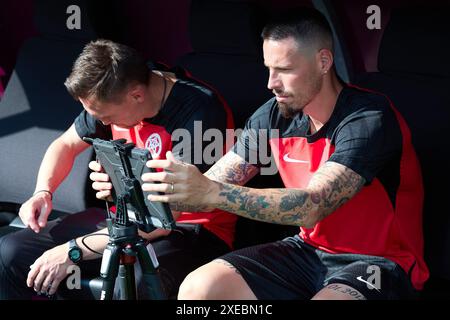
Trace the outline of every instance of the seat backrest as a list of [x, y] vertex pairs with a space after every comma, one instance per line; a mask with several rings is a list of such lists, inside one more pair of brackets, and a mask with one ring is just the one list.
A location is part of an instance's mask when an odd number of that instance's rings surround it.
[[413, 142], [421, 163], [425, 191], [424, 216], [425, 257], [432, 276], [450, 279], [450, 211], [446, 200], [449, 188], [446, 183], [450, 178], [449, 172], [445, 167], [450, 155], [450, 145], [446, 136], [450, 121], [450, 64], [440, 58], [450, 56], [450, 45], [448, 40], [450, 35], [450, 25], [447, 20], [447, 13], [450, 8], [433, 8], [423, 7], [401, 8], [392, 12], [390, 20], [382, 38], [378, 58], [378, 72], [358, 76], [358, 85], [376, 90], [388, 95], [407, 122], [411, 130]]
[[188, 70], [193, 76], [211, 85], [220, 92], [233, 111], [236, 127], [242, 128], [247, 118], [263, 103], [269, 99], [270, 93], [266, 87], [266, 83], [268, 75], [262, 60], [262, 48], [259, 36], [258, 19], [256, 6], [252, 3], [236, 1], [215, 1], [193, 0], [191, 5], [189, 25], [189, 34], [193, 52], [182, 56], [178, 59], [177, 64]]
[[[49, 144], [69, 127], [81, 110], [81, 105], [68, 94], [63, 84], [71, 69], [73, 63], [85, 44], [97, 36], [90, 22], [88, 1], [65, 0], [56, 2], [41, 0], [35, 0], [34, 20], [40, 36], [31, 38], [25, 42], [21, 49], [12, 75], [0, 104], [0, 202], [22, 203], [29, 198], [33, 191], [40, 163]], [[76, 160], [73, 171], [54, 195], [54, 209], [65, 212], [76, 212], [95, 202], [91, 188], [87, 188], [88, 164], [91, 158], [91, 151], [86, 151]], [[80, 9], [81, 29], [68, 30], [66, 21], [70, 14], [65, 12], [70, 5], [77, 5]]]
[[[189, 71], [194, 77], [200, 79], [215, 88], [223, 97], [232, 110], [236, 128], [243, 128], [248, 117], [252, 115], [254, 111], [271, 97], [271, 93], [267, 88], [268, 73], [264, 65], [262, 57], [262, 42], [260, 36], [264, 19], [264, 14], [254, 1], [238, 1], [216, 0], [212, 1], [198, 0], [193, 0], [191, 4], [189, 30], [192, 52], [179, 58], [177, 64]], [[289, 227], [254, 221], [240, 217], [236, 225], [235, 248], [239, 248], [264, 242], [277, 240], [288, 234], [298, 233], [298, 228]], [[264, 188], [284, 186], [278, 174], [271, 176], [257, 176], [247, 186]]]

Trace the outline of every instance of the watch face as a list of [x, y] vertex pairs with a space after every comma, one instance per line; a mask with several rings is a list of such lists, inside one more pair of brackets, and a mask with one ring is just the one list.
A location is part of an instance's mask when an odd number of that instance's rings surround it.
[[76, 263], [77, 262], [81, 259], [81, 253], [79, 248], [72, 248], [69, 252], [69, 256], [70, 260]]

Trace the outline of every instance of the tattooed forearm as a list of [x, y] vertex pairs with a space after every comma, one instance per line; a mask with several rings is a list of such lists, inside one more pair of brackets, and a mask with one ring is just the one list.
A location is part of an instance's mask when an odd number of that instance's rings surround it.
[[265, 209], [269, 208], [269, 203], [270, 199], [266, 196], [261, 194], [254, 194], [250, 191], [251, 189], [243, 187], [226, 184], [220, 184], [221, 189], [219, 195], [224, 200], [221, 204], [221, 209], [234, 212], [258, 220], [266, 221], [267, 218], [265, 213]]
[[255, 166], [248, 163], [238, 155], [231, 151], [223, 157], [209, 170], [204, 174], [209, 178], [216, 181], [221, 182], [240, 185], [243, 185], [247, 182], [258, 173], [259, 169]]
[[335, 163], [327, 163], [318, 170], [311, 180], [307, 188], [303, 189], [254, 189], [217, 182], [220, 188], [217, 207], [227, 211], [233, 212], [239, 215], [257, 220], [275, 223], [311, 227], [341, 206], [356, 194], [363, 187], [364, 179], [354, 172], [342, 165]]
[[[227, 184], [220, 184], [220, 191], [219, 196], [221, 200], [218, 207], [224, 210], [236, 213], [236, 214], [256, 220], [280, 224], [297, 225], [305, 225], [304, 217], [305, 218], [302, 201], [295, 205], [294, 203], [298, 198], [307, 197], [305, 191], [289, 189], [252, 189], [244, 187]], [[281, 209], [283, 206], [284, 210]]]
[[[312, 196], [307, 192], [299, 190], [286, 189], [283, 196], [281, 198], [279, 209], [280, 213], [282, 213], [281, 218], [281, 222], [284, 224], [297, 224], [304, 225], [303, 221], [306, 217], [306, 212], [312, 209], [313, 205], [309, 199]], [[304, 210], [299, 210], [301, 208]]]
[[363, 186], [365, 182], [364, 178], [363, 178], [352, 170], [340, 164], [333, 162], [326, 162], [313, 176], [308, 186], [308, 190], [314, 190], [311, 197], [313, 202], [319, 205], [318, 215], [317, 217], [318, 221], [323, 219], [353, 197]]

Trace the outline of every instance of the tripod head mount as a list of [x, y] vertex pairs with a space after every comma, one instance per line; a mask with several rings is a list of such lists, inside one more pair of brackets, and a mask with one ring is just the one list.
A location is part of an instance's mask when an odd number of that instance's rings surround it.
[[98, 160], [105, 171], [109, 176], [114, 188], [113, 197], [116, 207], [116, 211], [114, 224], [118, 226], [129, 226], [131, 222], [137, 223], [139, 229], [149, 233], [156, 228], [161, 228], [171, 230], [176, 226], [168, 203], [151, 202], [144, 193], [141, 186], [142, 184], [141, 176], [145, 173], [155, 171], [146, 166], [146, 162], [151, 159], [151, 155], [149, 151], [145, 149], [136, 148], [133, 143], [126, 143], [125, 139], [112, 140], [108, 141], [100, 139], [83, 138], [83, 140], [93, 145]]

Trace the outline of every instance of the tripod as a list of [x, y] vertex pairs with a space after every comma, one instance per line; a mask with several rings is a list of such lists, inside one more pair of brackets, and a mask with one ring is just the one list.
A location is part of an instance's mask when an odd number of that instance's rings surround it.
[[134, 270], [134, 265], [138, 259], [142, 270], [143, 279], [148, 295], [149, 299], [161, 300], [166, 298], [164, 294], [158, 272], [158, 262], [152, 246], [149, 245], [151, 255], [148, 251], [144, 241], [138, 234], [138, 229], [136, 224], [129, 221], [125, 213], [125, 223], [122, 223], [121, 219], [124, 212], [126, 213], [126, 200], [123, 196], [119, 196], [115, 222], [113, 223], [111, 218], [107, 218], [108, 229], [110, 236], [106, 249], [104, 250], [100, 272], [103, 282], [100, 300], [111, 300], [113, 296], [116, 278], [118, 277], [121, 290], [120, 300], [136, 300], [136, 290]]
[[[141, 187], [138, 181], [133, 175], [132, 170], [127, 155], [133, 146], [130, 144], [124, 144], [119, 141], [114, 144], [115, 149], [119, 155], [123, 170], [123, 174], [121, 181], [123, 186], [121, 193], [117, 196], [116, 203], [116, 213], [113, 219], [108, 209], [107, 225], [109, 234], [109, 241], [103, 255], [100, 273], [103, 281], [100, 300], [111, 300], [113, 297], [116, 278], [118, 277], [121, 290], [120, 300], [135, 300], [137, 295], [135, 282], [134, 265], [138, 259], [142, 270], [143, 279], [149, 298], [158, 300], [166, 299], [162, 287], [158, 272], [158, 262], [152, 246], [149, 244], [150, 254], [144, 241], [138, 234], [138, 228], [137, 224], [129, 220], [128, 209], [127, 204], [132, 203], [134, 208], [144, 208], [143, 199]], [[154, 225], [147, 224], [145, 230], [147, 232], [155, 229]], [[135, 215], [141, 213], [136, 211]]]
[[121, 216], [126, 208], [126, 202], [123, 196], [119, 196], [115, 222], [113, 223], [111, 218], [107, 218], [108, 229], [110, 236], [109, 241], [103, 255], [100, 272], [103, 282], [100, 300], [112, 300], [116, 278], [118, 277], [121, 290], [120, 300], [136, 300], [136, 290], [134, 270], [134, 264], [139, 261], [142, 271], [144, 284], [148, 291], [148, 298], [160, 300], [165, 298], [157, 269], [159, 264], [153, 249], [150, 244], [150, 255], [144, 241], [138, 234], [138, 229], [136, 223], [131, 223], [125, 214], [125, 223], [121, 223]]

